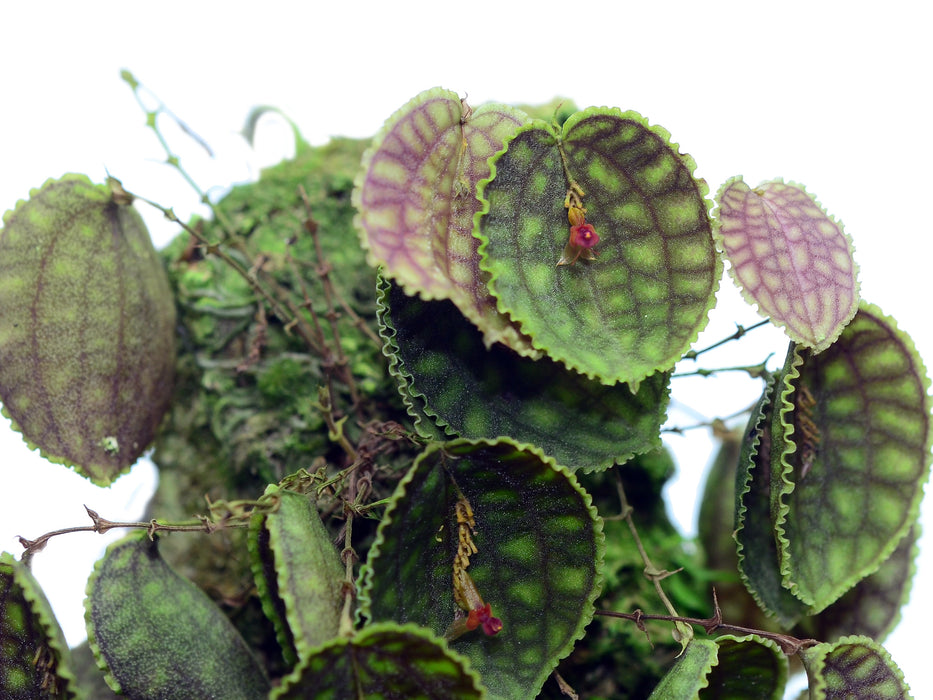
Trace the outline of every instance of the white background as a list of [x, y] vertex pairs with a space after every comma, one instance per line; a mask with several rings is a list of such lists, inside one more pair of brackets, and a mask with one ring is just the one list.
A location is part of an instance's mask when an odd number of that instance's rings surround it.
[[[912, 335], [921, 354], [933, 365], [933, 337], [927, 323], [931, 232], [929, 169], [933, 157], [928, 99], [931, 85], [930, 11], [920, 3], [817, 3], [801, 3], [481, 3], [69, 3], [2, 4], [0, 15], [0, 212], [48, 179], [74, 170], [102, 182], [108, 170], [136, 192], [175, 208], [182, 219], [199, 210], [196, 196], [170, 168], [118, 70], [128, 68], [213, 147], [214, 160], [165, 122], [166, 131], [186, 166], [213, 197], [289, 152], [291, 136], [282, 122], [270, 117], [262, 123], [256, 153], [237, 135], [251, 107], [265, 103], [283, 109], [312, 143], [323, 143], [330, 135], [372, 136], [390, 114], [421, 90], [438, 84], [468, 96], [471, 102], [543, 103], [560, 94], [583, 106], [604, 105], [636, 110], [669, 130], [714, 190], [728, 177], [741, 173], [751, 185], [778, 176], [805, 184], [854, 239], [864, 297], [878, 305]], [[62, 467], [47, 465], [0, 424], [0, 548], [19, 553], [16, 534], [32, 537], [55, 528], [86, 524], [82, 503], [113, 519], [138, 516], [151, 488], [153, 470], [143, 463], [109, 490], [97, 489]], [[101, 536], [83, 533], [57, 538], [35, 561], [35, 570], [56, 607], [71, 644], [83, 638], [81, 599], [88, 568], [106, 542]], [[924, 639], [933, 617], [925, 591], [933, 590], [930, 546], [924, 541], [912, 598], [901, 625], [886, 644], [919, 698], [932, 696]], [[696, 490], [713, 445], [704, 430], [668, 440], [677, 452], [681, 474], [670, 490], [671, 511], [686, 532], [694, 532]], [[759, 386], [738, 374], [715, 380], [680, 380], [674, 389], [677, 403], [711, 417], [727, 415], [751, 402]], [[786, 342], [778, 331], [767, 328], [709, 358], [711, 366], [758, 362], [773, 350], [782, 359]], [[721, 305], [698, 347], [757, 319], [728, 281], [720, 292]], [[156, 212], [141, 209], [158, 244], [176, 233]], [[695, 420], [678, 410], [672, 420], [680, 426]], [[930, 530], [931, 506], [926, 503], [923, 518]]]

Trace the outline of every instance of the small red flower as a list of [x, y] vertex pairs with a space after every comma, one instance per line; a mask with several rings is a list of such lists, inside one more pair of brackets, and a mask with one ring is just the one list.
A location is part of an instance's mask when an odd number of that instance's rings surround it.
[[491, 607], [488, 603], [483, 606], [469, 611], [466, 624], [467, 630], [473, 630], [482, 625], [483, 632], [489, 636], [493, 636], [503, 629], [502, 621], [498, 618], [492, 616]]
[[581, 222], [571, 225], [569, 239], [557, 266], [572, 264], [581, 257], [585, 260], [595, 260], [597, 254], [593, 248], [598, 244], [600, 239], [593, 226], [582, 220], [582, 215], [570, 218]]
[[570, 232], [570, 237], [569, 241], [572, 246], [589, 249], [595, 246], [599, 241], [599, 237], [592, 225], [584, 222], [583, 224], [571, 227]]

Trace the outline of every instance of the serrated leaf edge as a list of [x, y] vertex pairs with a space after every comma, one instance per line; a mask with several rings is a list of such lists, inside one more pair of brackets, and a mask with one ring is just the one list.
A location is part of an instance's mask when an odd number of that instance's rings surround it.
[[[780, 562], [780, 569], [784, 585], [799, 599], [811, 607], [807, 614], [818, 614], [835, 600], [821, 606], [801, 593], [798, 583], [792, 580], [790, 544], [784, 527], [790, 507], [783, 499], [794, 491], [795, 485], [791, 478], [794, 469], [787, 458], [796, 452], [796, 445], [793, 440], [793, 421], [787, 422], [783, 418], [795, 409], [789, 397], [795, 392], [792, 382], [800, 377], [800, 367], [804, 364], [797, 344], [792, 342], [791, 346], [794, 356], [789, 371], [782, 374], [784, 386], [780, 394], [781, 406], [775, 413], [775, 421], [783, 430], [784, 448], [780, 457], [780, 474], [781, 492], [776, 494], [772, 486], [772, 515]], [[846, 584], [840, 585], [843, 594], [859, 581], [876, 572], [891, 555], [918, 519], [923, 495], [923, 485], [928, 480], [933, 459], [933, 419], [931, 421], [930, 376], [911, 336], [899, 328], [895, 320], [886, 314], [877, 306], [862, 299], [858, 306], [858, 311], [862, 311], [885, 324], [903, 346], [908, 356], [915, 363], [922, 390], [924, 407], [928, 418], [924, 452], [926, 456], [924, 468], [926, 474], [919, 479], [919, 486], [899, 534], [892, 537], [876, 558], [876, 562]], [[774, 453], [772, 449], [772, 485], [774, 484]]]
[[71, 668], [71, 654], [60, 625], [40, 585], [31, 572], [21, 561], [16, 560], [12, 554], [5, 551], [0, 554], [0, 565], [10, 566], [14, 583], [18, 585], [25, 600], [29, 605], [29, 611], [37, 618], [48, 645], [56, 655], [56, 676], [63, 681], [65, 697], [83, 697], [78, 686], [78, 681]]
[[869, 637], [861, 635], [851, 635], [843, 637], [832, 643], [822, 643], [808, 649], [804, 649], [801, 653], [809, 682], [809, 691], [811, 700], [823, 700], [826, 696], [826, 684], [822, 672], [825, 666], [825, 659], [827, 655], [842, 646], [855, 645], [863, 645], [871, 649], [880, 656], [889, 668], [895, 671], [894, 675], [902, 684], [907, 693], [907, 698], [911, 697], [908, 684], [901, 668], [896, 664], [888, 651], [879, 643]]
[[[524, 132], [544, 128], [557, 142], [561, 141], [572, 127], [584, 119], [596, 115], [604, 115], [630, 119], [637, 122], [662, 139], [689, 171], [691, 177], [698, 186], [698, 191], [706, 206], [707, 217], [711, 220], [710, 226], [712, 231], [710, 188], [704, 179], [695, 176], [697, 165], [692, 156], [681, 152], [679, 144], [672, 141], [670, 131], [659, 125], [651, 125], [646, 117], [633, 110], [623, 111], [613, 107], [590, 107], [571, 114], [560, 128], [544, 120], [535, 119], [521, 126], [505, 143], [503, 149], [489, 157], [490, 176], [477, 182], [476, 195], [482, 205], [473, 217], [473, 236], [481, 241], [478, 249], [480, 270], [488, 275], [487, 285], [491, 294], [496, 298], [498, 310], [509, 318], [530, 341], [533, 347], [570, 369], [604, 385], [610, 386], [622, 382], [628, 383], [636, 392], [641, 381], [653, 374], [671, 369], [696, 340], [709, 322], [709, 312], [702, 316], [692, 337], [686, 342], [677, 358], [670, 365], [659, 365], [648, 371], [644, 376], [632, 378], [617, 377], [605, 377], [577, 365], [569, 358], [553, 357], [546, 346], [539, 342], [523, 323], [514, 317], [494, 288], [499, 275], [487, 266], [489, 238], [482, 233], [481, 219], [489, 213], [490, 202], [485, 196], [486, 187], [496, 179], [498, 159], [507, 152], [512, 141]], [[709, 309], [714, 306], [723, 270], [723, 262], [713, 238], [713, 245], [715, 250], [713, 280], [708, 301]]]
[[595, 615], [595, 602], [601, 592], [604, 581], [603, 569], [605, 554], [605, 538], [602, 519], [595, 506], [591, 495], [579, 482], [572, 471], [558, 464], [534, 445], [519, 443], [509, 438], [485, 439], [470, 439], [460, 438], [443, 443], [433, 442], [416, 458], [411, 468], [399, 482], [385, 510], [365, 563], [361, 568], [358, 578], [358, 600], [357, 619], [368, 618], [367, 627], [373, 625], [370, 615], [372, 580], [374, 573], [372, 562], [377, 559], [385, 540], [384, 530], [392, 521], [392, 516], [400, 500], [405, 494], [422, 462], [436, 453], [447, 449], [466, 445], [478, 447], [492, 447], [505, 444], [519, 451], [530, 452], [544, 463], [567, 478], [572, 488], [580, 494], [585, 510], [589, 512], [592, 519], [596, 549], [595, 573], [591, 592], [582, 603], [582, 614], [576, 628], [569, 638], [564, 648], [554, 653], [553, 666], [535, 680], [536, 693], [560, 661], [571, 653], [577, 641], [583, 638], [586, 627]]
[[472, 679], [482, 698], [487, 698], [487, 691], [478, 673], [472, 666], [468, 658], [450, 648], [446, 641], [436, 636], [428, 629], [411, 623], [400, 624], [392, 622], [376, 622], [367, 625], [358, 631], [351, 637], [337, 637], [313, 648], [309, 652], [289, 674], [282, 678], [280, 684], [269, 694], [269, 700], [277, 700], [288, 688], [288, 683], [300, 680], [301, 675], [315, 655], [333, 648], [344, 646], [373, 635], [385, 632], [397, 632], [419, 637], [436, 645], [451, 659], [460, 664], [465, 674]]
[[[842, 221], [831, 215], [815, 196], [807, 190], [803, 184], [792, 180], [786, 181], [780, 177], [760, 182], [757, 187], [769, 184], [784, 184], [801, 189], [834, 225], [836, 225], [846, 241], [849, 254], [854, 266], [855, 287], [852, 307], [834, 336], [829, 336], [822, 342], [812, 346], [803, 339], [795, 336], [783, 321], [776, 320], [763, 311], [754, 297], [739, 280], [735, 266], [730, 264], [728, 268], [729, 276], [747, 303], [763, 318], [782, 330], [789, 339], [811, 349], [815, 355], [826, 349], [835, 342], [858, 311], [860, 298], [860, 282], [859, 278], [860, 268], [856, 259], [854, 242], [851, 236], [846, 232]], [[723, 194], [730, 186], [739, 182], [745, 184], [743, 176], [739, 174], [728, 178], [717, 191], [715, 198], [715, 206], [711, 213], [712, 227], [714, 242], [722, 260], [727, 259], [724, 237], [721, 232], [721, 202]]]

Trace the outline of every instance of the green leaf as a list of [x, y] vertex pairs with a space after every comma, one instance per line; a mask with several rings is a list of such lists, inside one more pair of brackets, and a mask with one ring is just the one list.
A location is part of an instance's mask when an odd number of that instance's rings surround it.
[[707, 677], [717, 661], [718, 647], [714, 640], [694, 638], [680, 656], [674, 666], [662, 679], [650, 696], [650, 700], [694, 700], [700, 697], [699, 692], [708, 685]]
[[858, 310], [859, 292], [852, 242], [840, 223], [836, 222], [802, 186], [780, 180], [763, 183], [753, 190], [739, 177], [728, 180], [719, 191], [715, 233], [726, 257], [731, 263], [730, 272], [749, 303], [758, 305], [760, 313], [785, 330], [792, 340], [812, 349], [814, 353], [822, 352], [833, 343]]
[[651, 696], [651, 700], [712, 700], [717, 699], [782, 700], [788, 674], [788, 663], [785, 655], [774, 641], [755, 635], [741, 637], [722, 635], [714, 640], [694, 638], [674, 665], [657, 686]]
[[106, 672], [108, 684], [115, 690], [131, 697], [188, 698], [265, 698], [269, 687], [263, 671], [239, 634], [224, 614], [200, 589], [174, 572], [158, 554], [157, 540], [150, 541], [146, 532], [140, 530], [109, 546], [103, 558], [98, 561], [89, 581], [85, 603], [89, 642], [102, 669]]
[[814, 617], [803, 619], [793, 634], [799, 638], [811, 638], [831, 642], [845, 635], [869, 636], [880, 644], [899, 621], [901, 608], [908, 600], [915, 570], [914, 564], [918, 549], [917, 545], [920, 529], [919, 523], [915, 523], [911, 531], [900, 542], [897, 548], [875, 573], [863, 579], [838, 600]]
[[[670, 369], [705, 326], [723, 266], [713, 244], [705, 182], [693, 178], [694, 162], [670, 142], [670, 134], [632, 112], [592, 108], [569, 117], [560, 132], [541, 120], [522, 127], [492, 162], [493, 175], [477, 187], [484, 206], [475, 233], [480, 239], [481, 268], [490, 274], [490, 290], [499, 300], [499, 305], [532, 339], [533, 345], [569, 367], [604, 383], [628, 382], [634, 385], [655, 371]], [[596, 259], [558, 266], [569, 237], [567, 199], [580, 196], [575, 187], [582, 188], [586, 220], [599, 235]]]
[[310, 150], [311, 146], [302, 136], [298, 127], [281, 109], [273, 106], [264, 105], [255, 107], [250, 111], [241, 133], [251, 146], [255, 146], [255, 137], [258, 124], [261, 118], [268, 113], [276, 114], [285, 120], [291, 129], [294, 138], [295, 156], [297, 157]]
[[770, 381], [757, 405], [753, 410], [745, 434], [736, 474], [736, 508], [735, 533], [739, 570], [742, 579], [752, 596], [766, 614], [774, 616], [784, 628], [790, 628], [806, 611], [806, 605], [796, 598], [783, 586], [771, 517], [771, 478], [773, 443], [772, 431], [774, 382]]
[[725, 700], [737, 700], [742, 697], [751, 700], [779, 700], [783, 698], [788, 675], [788, 659], [775, 641], [756, 635], [737, 637], [730, 635], [721, 635], [715, 640], [718, 647], [717, 664], [712, 668], [707, 680], [708, 685], [698, 693], [701, 700], [711, 700], [721, 698]]
[[660, 446], [659, 429], [666, 419], [669, 373], [657, 373], [642, 383], [636, 394], [625, 383], [608, 387], [569, 370], [552, 360], [524, 358], [499, 345], [486, 349], [477, 330], [445, 302], [427, 302], [404, 295], [398, 286], [382, 279], [379, 286], [381, 333], [386, 341], [384, 351], [390, 359], [390, 372], [398, 379], [401, 392], [414, 416], [422, 415], [415, 428], [433, 438], [435, 430], [424, 422], [430, 420], [453, 435], [471, 439], [505, 437], [533, 444], [562, 465], [587, 471], [604, 469]]
[[49, 698], [72, 698], [78, 695], [76, 680], [70, 668], [71, 662], [69, 650], [60, 627], [43, 592], [29, 570], [9, 553], [3, 552], [0, 556], [0, 697], [11, 700], [29, 700]]
[[105, 487], [131, 466], [150, 443], [171, 399], [175, 352], [175, 307], [166, 275], [139, 214], [125, 200], [116, 180], [112, 188], [93, 184], [82, 175], [65, 175], [61, 180], [49, 180], [5, 216], [0, 241], [0, 390], [4, 411], [31, 446], [38, 447], [48, 460], [71, 465], [95, 483]]
[[902, 672], [885, 649], [872, 639], [861, 636], [849, 636], [831, 644], [820, 644], [803, 650], [800, 655], [806, 669], [810, 684], [810, 700], [842, 700], [850, 698], [870, 698], [874, 700], [908, 700], [911, 696]]
[[593, 614], [593, 603], [600, 590], [603, 549], [602, 526], [589, 497], [565, 468], [557, 467], [531, 449], [503, 440], [495, 442], [459, 440], [427, 448], [400, 483], [388, 506], [362, 575], [361, 610], [367, 619], [419, 623], [441, 636], [453, 622], [458, 611], [453, 594], [453, 563], [457, 554], [458, 524], [453, 510], [461, 492], [470, 502], [475, 518], [474, 553], [468, 570], [479, 593], [504, 626], [496, 636], [487, 636], [477, 629], [458, 638], [451, 646], [469, 659], [494, 698], [527, 698], [535, 695], [560, 659], [569, 653]]
[[364, 628], [351, 639], [335, 639], [317, 650], [303, 661], [270, 695], [270, 700], [303, 699], [312, 697], [316, 700], [343, 700], [347, 698], [422, 698], [426, 700], [470, 699], [486, 697], [478, 676], [471, 668], [468, 661], [426, 630], [413, 625], [400, 626], [390, 623], [380, 623]]
[[490, 174], [487, 159], [501, 149], [506, 138], [529, 119], [523, 112], [501, 104], [487, 104], [473, 110], [453, 92], [436, 87], [419, 94], [390, 117], [363, 157], [363, 170], [356, 182], [353, 201], [359, 212], [355, 222], [372, 266], [380, 266], [410, 294], [417, 294], [426, 299], [450, 299], [483, 333], [487, 346], [499, 341], [526, 355], [538, 355], [507, 318], [499, 313], [479, 270], [478, 241], [472, 237], [473, 218], [480, 205], [474, 194], [477, 182]]
[[263, 501], [277, 503], [273, 510], [257, 509], [250, 522], [249, 546], [253, 571], [264, 611], [273, 623], [286, 660], [291, 664], [307, 656], [311, 649], [336, 636], [339, 629], [344, 571], [337, 552], [309, 496], [270, 485], [263, 497]]
[[928, 479], [931, 456], [929, 378], [911, 339], [875, 306], [864, 304], [834, 345], [818, 355], [792, 344], [779, 384], [780, 410], [775, 416], [773, 433], [783, 436], [783, 448], [772, 455], [771, 512], [778, 546], [783, 584], [817, 613], [831, 604], [860, 580], [878, 569], [894, 550], [917, 518], [923, 483]]

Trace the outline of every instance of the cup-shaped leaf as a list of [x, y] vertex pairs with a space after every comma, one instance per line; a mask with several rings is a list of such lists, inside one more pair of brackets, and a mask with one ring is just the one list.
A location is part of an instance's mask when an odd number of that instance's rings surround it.
[[5, 216], [0, 243], [0, 391], [5, 411], [30, 444], [39, 448], [48, 460], [68, 464], [98, 485], [107, 485], [134, 463], [151, 441], [171, 398], [175, 351], [175, 307], [166, 275], [139, 214], [107, 186], [95, 186], [83, 175], [69, 175], [49, 181]]
[[678, 658], [675, 664], [661, 680], [652, 693], [649, 700], [694, 700], [699, 697], [699, 691], [707, 685], [706, 678], [716, 663], [718, 650], [715, 640], [694, 638]]
[[43, 592], [29, 570], [5, 551], [0, 556], [0, 698], [44, 699], [77, 697], [77, 683], [70, 667], [70, 653], [59, 625]]
[[426, 630], [415, 625], [398, 625], [391, 623], [380, 623], [366, 627], [349, 639], [336, 639], [315, 650], [270, 694], [270, 700], [314, 698], [318, 700], [342, 700], [346, 698], [421, 698], [425, 700], [476, 699], [486, 697], [477, 674], [471, 670], [468, 661]]
[[819, 352], [827, 348], [839, 335], [858, 309], [859, 289], [851, 239], [802, 186], [780, 180], [763, 183], [753, 190], [739, 177], [728, 180], [719, 191], [716, 232], [725, 256], [731, 263], [730, 273], [749, 302], [758, 306], [760, 312], [782, 327], [793, 341]]
[[270, 509], [257, 509], [250, 523], [249, 547], [252, 567], [264, 611], [273, 623], [286, 660], [292, 664], [308, 655], [311, 649], [336, 636], [338, 632], [344, 579], [345, 574], [338, 555], [315, 506], [307, 495], [270, 485], [263, 497], [264, 502], [278, 504]]
[[774, 641], [755, 635], [740, 637], [723, 635], [714, 639], [693, 639], [684, 653], [657, 686], [651, 696], [652, 700], [712, 700], [718, 698], [757, 700], [782, 700], [788, 675], [788, 663], [785, 655]]
[[529, 119], [522, 111], [500, 104], [487, 104], [473, 110], [453, 92], [436, 87], [419, 94], [390, 117], [363, 158], [363, 169], [356, 183], [353, 200], [360, 213], [355, 221], [372, 265], [380, 266], [410, 294], [418, 294], [426, 299], [449, 299], [482, 330], [487, 345], [499, 341], [526, 355], [537, 354], [506, 317], [499, 313], [479, 270], [478, 241], [472, 237], [473, 217], [481, 206], [475, 195], [477, 182], [489, 176], [488, 158], [501, 149], [506, 138]]
[[536, 694], [561, 657], [567, 656], [593, 614], [593, 603], [600, 589], [603, 548], [602, 526], [589, 497], [571, 473], [530, 449], [502, 440], [496, 442], [459, 440], [427, 448], [400, 483], [386, 510], [362, 576], [361, 611], [367, 619], [417, 623], [442, 636], [459, 614], [454, 600], [453, 573], [462, 528], [456, 516], [457, 502], [466, 497], [475, 519], [474, 547], [468, 571], [480, 596], [503, 625], [501, 631], [490, 637], [478, 629], [453, 640], [452, 647], [469, 659], [493, 698], [527, 698]]
[[865, 303], [834, 344], [817, 355], [792, 343], [777, 387], [773, 434], [782, 438], [782, 450], [772, 449], [771, 513], [778, 545], [783, 584], [816, 613], [828, 606], [888, 558], [916, 520], [924, 482], [929, 476], [931, 449], [929, 378], [910, 337], [878, 309]]
[[402, 395], [418, 420], [415, 426], [424, 432], [425, 420], [431, 420], [451, 434], [469, 439], [508, 437], [519, 442], [534, 444], [564, 467], [589, 471], [603, 469], [660, 446], [659, 430], [666, 418], [669, 373], [657, 373], [643, 382], [636, 393], [625, 383], [607, 387], [547, 358], [536, 360], [522, 357], [499, 345], [486, 349], [477, 330], [445, 302], [428, 302], [405, 295], [398, 287], [385, 280], [380, 283], [380, 323], [391, 372], [398, 379]]
[[791, 627], [806, 611], [806, 605], [792, 595], [783, 585], [771, 516], [771, 469], [774, 447], [772, 434], [774, 381], [766, 387], [758, 404], [752, 412], [745, 434], [736, 474], [735, 497], [736, 508], [735, 527], [739, 572], [748, 590], [765, 613], [774, 616], [784, 628]]
[[911, 696], [902, 672], [885, 649], [872, 639], [864, 636], [851, 636], [843, 638], [832, 644], [824, 643], [803, 650], [800, 655], [806, 669], [809, 681], [809, 699], [814, 700], [841, 700], [849, 698], [870, 698], [874, 700], [909, 700]]
[[[481, 268], [491, 275], [490, 288], [504, 310], [532, 340], [533, 345], [569, 367], [607, 384], [626, 382], [634, 384], [657, 370], [669, 370], [705, 326], [723, 266], [713, 244], [705, 183], [693, 177], [694, 161], [670, 142], [670, 134], [632, 112], [592, 108], [571, 116], [560, 131], [541, 120], [524, 125], [493, 160], [493, 176], [478, 185], [484, 208], [475, 233], [481, 240]], [[580, 235], [583, 226], [591, 226], [597, 237]], [[568, 256], [568, 248], [574, 264], [557, 264]], [[585, 212], [585, 224], [578, 223]]]
[[88, 639], [108, 683], [115, 691], [131, 697], [188, 698], [266, 698], [270, 686], [262, 669], [238, 632], [226, 616], [199, 588], [173, 571], [158, 553], [158, 540], [150, 540], [145, 532], [136, 532], [110, 546], [90, 577], [85, 601]]
[[775, 641], [756, 635], [739, 636], [723, 635], [716, 638], [718, 663], [712, 669], [707, 679], [708, 686], [699, 692], [700, 700], [719, 698], [758, 700], [781, 700], [784, 696], [784, 691], [788, 675], [788, 658]]

